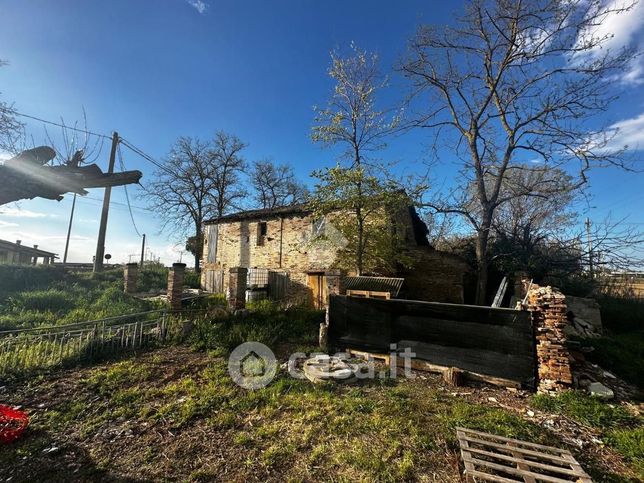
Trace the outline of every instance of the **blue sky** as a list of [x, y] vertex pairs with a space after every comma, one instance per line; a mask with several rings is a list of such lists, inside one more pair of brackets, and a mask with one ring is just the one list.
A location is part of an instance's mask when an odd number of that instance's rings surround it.
[[[313, 169], [333, 163], [335, 154], [311, 143], [310, 138], [314, 104], [324, 104], [333, 85], [326, 74], [330, 49], [355, 42], [362, 48], [378, 52], [386, 71], [403, 57], [407, 41], [420, 23], [448, 24], [460, 7], [456, 2], [299, 0], [246, 1], [116, 0], [108, 2], [71, 0], [0, 1], [0, 57], [10, 64], [0, 69], [0, 90], [3, 101], [13, 102], [19, 111], [44, 118], [74, 123], [86, 109], [90, 130], [108, 134], [113, 130], [154, 157], [162, 158], [178, 135], [209, 137], [218, 128], [235, 134], [250, 145], [245, 154], [249, 161], [265, 157], [292, 164], [300, 177], [305, 180]], [[69, 194], [63, 201], [32, 200], [0, 209], [0, 239], [18, 239], [62, 254], [71, 202]], [[610, 210], [617, 217], [628, 216], [632, 226], [644, 227], [643, 176], [605, 169], [591, 174], [592, 200], [587, 211], [592, 220], [601, 221]], [[644, 145], [644, 72], [639, 61], [622, 81], [606, 88], [619, 88], [625, 95], [605, 114], [605, 121], [624, 125], [620, 141], [634, 146], [633, 157], [642, 156]], [[102, 190], [92, 190], [88, 198], [79, 198], [70, 251], [70, 261], [89, 261], [94, 253]], [[132, 227], [122, 187], [113, 191], [106, 250], [118, 262], [139, 251], [140, 240]], [[137, 228], [148, 235], [151, 250], [169, 264], [181, 256], [173, 238], [159, 233], [155, 216], [142, 209], [146, 202], [136, 198], [139, 188], [130, 188]], [[416, 131], [392, 141], [381, 157], [399, 161], [410, 172], [428, 158], [429, 132]], [[644, 9], [640, 4], [635, 11], [607, 26], [616, 32], [615, 43], [633, 42], [644, 46]], [[441, 150], [439, 166], [432, 173], [437, 185], [454, 182], [453, 154]], [[124, 149], [124, 159], [127, 169], [141, 169], [144, 183], [152, 175], [155, 167]], [[405, 93], [406, 83], [394, 74], [383, 102], [393, 102]], [[26, 125], [37, 144], [45, 140], [43, 126], [35, 121]], [[109, 152], [106, 144], [97, 162], [105, 169]]]

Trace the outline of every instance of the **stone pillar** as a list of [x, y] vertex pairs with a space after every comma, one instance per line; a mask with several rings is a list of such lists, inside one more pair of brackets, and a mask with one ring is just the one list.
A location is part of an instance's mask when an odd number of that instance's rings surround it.
[[174, 263], [169, 272], [168, 279], [167, 297], [172, 310], [181, 310], [181, 298], [183, 290], [183, 286], [186, 264], [182, 263]]
[[[327, 271], [325, 275], [327, 287], [327, 296], [345, 294], [345, 286], [346, 272], [339, 270], [335, 270], [333, 271]], [[328, 306], [328, 297], [324, 304]]]
[[138, 284], [138, 263], [127, 263], [124, 269], [124, 293], [136, 293]]
[[570, 361], [570, 357], [566, 343], [567, 338], [564, 329], [568, 323], [567, 316], [567, 308], [564, 294], [557, 289], [549, 286], [543, 287], [533, 284], [528, 293], [527, 306], [531, 312], [536, 339], [536, 347], [538, 370], [538, 392], [552, 394], [571, 387], [573, 381]]
[[234, 267], [229, 270], [228, 288], [227, 297], [229, 308], [233, 310], [241, 309], [245, 308], [245, 303], [247, 284], [248, 269], [244, 267]]

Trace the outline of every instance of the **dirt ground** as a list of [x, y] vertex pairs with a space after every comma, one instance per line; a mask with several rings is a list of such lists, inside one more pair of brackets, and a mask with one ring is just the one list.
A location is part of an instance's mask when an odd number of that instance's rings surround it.
[[530, 393], [483, 385], [448, 388], [437, 374], [419, 373], [414, 380], [401, 379], [328, 389], [283, 377], [264, 390], [249, 393], [231, 384], [225, 370], [225, 361], [215, 355], [180, 346], [150, 351], [88, 367], [65, 370], [52, 375], [0, 385], [0, 402], [24, 408], [31, 416], [31, 425], [19, 441], [0, 448], [0, 481], [284, 481], [459, 481], [463, 470], [453, 432], [457, 424], [569, 448], [597, 481], [638, 480], [632, 468], [602, 441], [600, 433], [563, 415], [543, 412], [529, 407]]

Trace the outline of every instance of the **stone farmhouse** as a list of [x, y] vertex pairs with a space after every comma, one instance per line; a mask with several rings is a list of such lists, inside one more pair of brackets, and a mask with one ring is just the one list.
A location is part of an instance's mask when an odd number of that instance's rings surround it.
[[[270, 292], [272, 287], [281, 287], [285, 293], [280, 294], [293, 303], [306, 303], [321, 307], [325, 304], [328, 274], [338, 275], [336, 260], [338, 252], [343, 246], [343, 237], [326, 218], [318, 218], [304, 204], [272, 209], [263, 209], [239, 212], [205, 222], [201, 283], [203, 289], [212, 292], [228, 293], [229, 271], [238, 267], [249, 269], [248, 286], [267, 284]], [[406, 279], [400, 296], [420, 300], [460, 303], [464, 303], [464, 288], [468, 265], [458, 257], [435, 250], [427, 241], [427, 228], [412, 206], [400, 213], [389, 215], [396, 218], [396, 226], [404, 231], [404, 245], [409, 255], [415, 260], [414, 268], [394, 275]]]

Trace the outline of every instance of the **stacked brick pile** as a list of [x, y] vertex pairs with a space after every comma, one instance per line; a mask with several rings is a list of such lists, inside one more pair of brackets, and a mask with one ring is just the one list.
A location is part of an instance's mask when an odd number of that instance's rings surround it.
[[566, 337], [564, 330], [568, 323], [565, 296], [556, 288], [534, 285], [529, 289], [527, 301], [528, 308], [531, 312], [535, 329], [536, 341], [536, 348], [538, 363], [538, 393], [554, 393], [570, 387], [572, 383], [572, 375], [568, 350], [566, 346]]
[[172, 269], [169, 271], [168, 280], [167, 296], [172, 310], [181, 310], [181, 300], [182, 296], [186, 264], [180, 263], [174, 263]]

